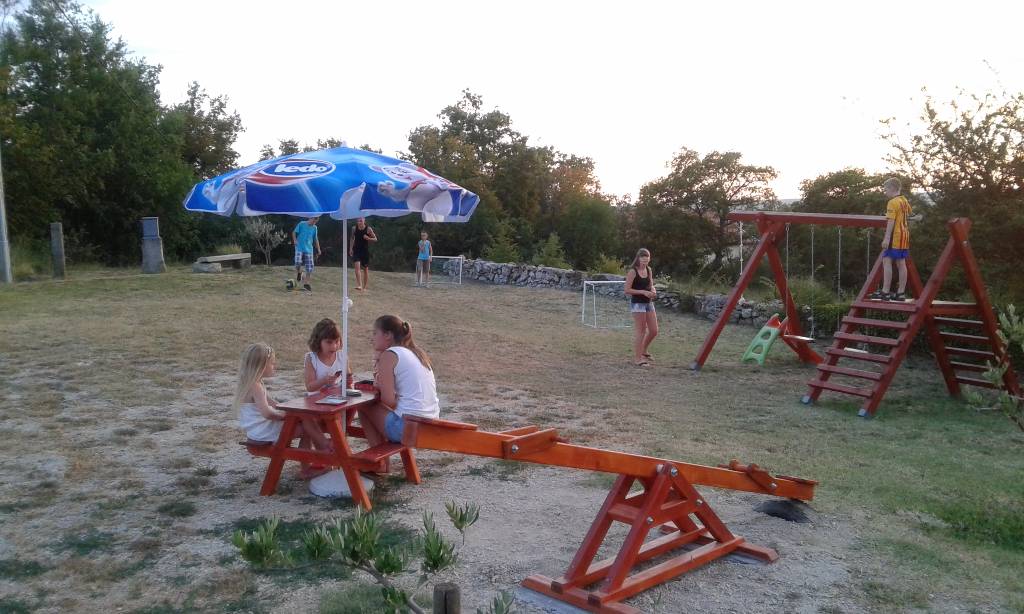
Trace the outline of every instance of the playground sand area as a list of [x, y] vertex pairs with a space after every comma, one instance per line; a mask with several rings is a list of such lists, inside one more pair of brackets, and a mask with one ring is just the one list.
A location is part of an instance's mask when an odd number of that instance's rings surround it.
[[[829, 396], [810, 409], [798, 402], [813, 371], [799, 364], [784, 347], [775, 347], [764, 368], [737, 363], [755, 329], [728, 326], [702, 373], [687, 370], [711, 323], [686, 314], [659, 313], [663, 333], [652, 347], [657, 365], [643, 370], [630, 365], [630, 330], [594, 330], [581, 327], [577, 292], [478, 285], [414, 288], [411, 274], [373, 273], [370, 291], [353, 295], [351, 346], [356, 371], [370, 369], [369, 328], [377, 315], [394, 312], [413, 323], [417, 340], [434, 359], [444, 417], [496, 430], [531, 424], [554, 428], [574, 443], [716, 466], [733, 458], [766, 466], [772, 472], [820, 480], [805, 523], [788, 522], [754, 510], [767, 496], [697, 487], [732, 532], [779, 551], [778, 563], [760, 566], [735, 559], [718, 560], [627, 601], [644, 612], [850, 612], [873, 611], [1024, 612], [1024, 528], [1019, 524], [1024, 502], [1024, 436], [1000, 415], [978, 413], [945, 396], [940, 376], [926, 354], [908, 359], [874, 420], [857, 420], [854, 402]], [[122, 271], [73, 272], [71, 281], [22, 284], [0, 291], [0, 426], [6, 439], [0, 457], [0, 611], [77, 612], [373, 612], [378, 594], [365, 577], [311, 569], [258, 572], [243, 562], [230, 542], [231, 532], [275, 515], [291, 539], [318, 522], [353, 516], [352, 501], [313, 498], [288, 464], [275, 497], [257, 495], [267, 461], [247, 454], [230, 405], [240, 350], [250, 341], [265, 341], [277, 349], [279, 374], [268, 383], [279, 401], [301, 394], [301, 361], [310, 328], [320, 317], [337, 317], [339, 269], [318, 269], [313, 294], [284, 292], [285, 267], [199, 276], [177, 267], [162, 276], [142, 276]], [[484, 607], [499, 590], [516, 590], [518, 612], [570, 611], [517, 589], [519, 580], [536, 573], [557, 577], [567, 567], [613, 481], [610, 475], [422, 450], [418, 456], [423, 482], [419, 487], [402, 482], [399, 468], [374, 491], [374, 508], [401, 537], [414, 534], [424, 511], [431, 511], [450, 539], [460, 539], [445, 519], [445, 501], [476, 502], [482, 510], [460, 550], [459, 566], [434, 578], [460, 584], [464, 611]]]

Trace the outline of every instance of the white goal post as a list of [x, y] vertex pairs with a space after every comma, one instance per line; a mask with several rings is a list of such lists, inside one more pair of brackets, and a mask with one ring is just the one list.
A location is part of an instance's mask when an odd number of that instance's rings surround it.
[[628, 303], [624, 302], [624, 280], [608, 281], [586, 280], [583, 284], [582, 292], [581, 321], [583, 325], [594, 328], [609, 329], [628, 328], [632, 326], [632, 321], [629, 315]]
[[[463, 255], [453, 256], [436, 256], [431, 257], [429, 270], [430, 272], [428, 284], [462, 285], [462, 275], [465, 257]], [[414, 284], [418, 281], [414, 272]]]

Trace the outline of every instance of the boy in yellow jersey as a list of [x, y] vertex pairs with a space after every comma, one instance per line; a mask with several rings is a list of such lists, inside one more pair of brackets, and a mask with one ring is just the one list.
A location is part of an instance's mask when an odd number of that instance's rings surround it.
[[[882, 241], [883, 255], [883, 286], [870, 295], [871, 299], [881, 300], [904, 301], [906, 297], [907, 272], [906, 259], [909, 253], [910, 236], [908, 222], [912, 213], [910, 203], [901, 193], [901, 184], [898, 178], [890, 177], [883, 182], [883, 190], [888, 200], [886, 214], [888, 220], [884, 237]], [[892, 269], [894, 261], [899, 270], [898, 289], [894, 295], [890, 291], [892, 284]]]

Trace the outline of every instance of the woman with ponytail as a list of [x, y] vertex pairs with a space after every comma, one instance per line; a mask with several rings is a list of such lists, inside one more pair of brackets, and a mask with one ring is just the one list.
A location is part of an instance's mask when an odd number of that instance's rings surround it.
[[410, 415], [429, 418], [439, 418], [439, 407], [435, 379], [430, 360], [426, 353], [415, 344], [409, 323], [393, 315], [384, 315], [375, 320], [372, 338], [373, 349], [379, 354], [375, 376], [375, 385], [380, 391], [379, 403], [365, 409], [359, 408], [360, 420], [370, 444], [377, 445], [386, 441], [401, 442], [404, 425], [403, 416]]

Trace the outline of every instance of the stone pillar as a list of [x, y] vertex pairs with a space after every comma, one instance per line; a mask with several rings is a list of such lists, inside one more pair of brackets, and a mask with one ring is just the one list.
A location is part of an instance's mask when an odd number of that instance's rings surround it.
[[162, 273], [166, 271], [162, 247], [162, 240], [159, 235], [159, 222], [158, 217], [144, 217], [142, 221], [143, 232], [142, 247], [143, 262], [142, 267], [143, 273], [151, 274]]
[[50, 223], [51, 249], [53, 277], [63, 279], [66, 277], [65, 270], [65, 257], [62, 224], [61, 222]]

